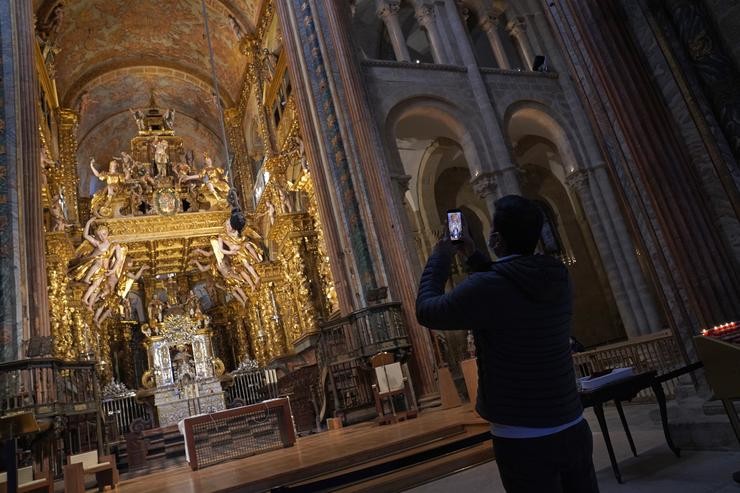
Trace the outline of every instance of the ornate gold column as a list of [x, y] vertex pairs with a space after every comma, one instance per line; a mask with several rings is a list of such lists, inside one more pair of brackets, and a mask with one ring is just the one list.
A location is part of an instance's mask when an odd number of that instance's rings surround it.
[[74, 336], [72, 308], [69, 298], [68, 271], [68, 263], [74, 254], [74, 248], [70, 239], [65, 232], [47, 232], [46, 237], [46, 251], [50, 314], [50, 328], [53, 344], [53, 353], [55, 357], [70, 360], [75, 359], [78, 355], [78, 349]]
[[76, 132], [79, 119], [77, 113], [70, 109], [60, 108], [58, 113], [59, 127], [59, 158], [61, 163], [59, 180], [58, 184], [64, 187], [64, 192], [69, 214], [68, 221], [75, 225], [79, 225], [78, 200], [78, 192], [79, 180], [77, 170], [77, 161], [76, 157], [77, 149], [77, 145]]
[[225, 109], [224, 113], [227, 135], [233, 156], [232, 170], [234, 174], [233, 179], [236, 187], [239, 192], [242, 199], [242, 206], [246, 212], [253, 209], [252, 194], [253, 184], [252, 180], [251, 165], [248, 160], [248, 153], [244, 137], [244, 132], [242, 126], [243, 116], [238, 107]]

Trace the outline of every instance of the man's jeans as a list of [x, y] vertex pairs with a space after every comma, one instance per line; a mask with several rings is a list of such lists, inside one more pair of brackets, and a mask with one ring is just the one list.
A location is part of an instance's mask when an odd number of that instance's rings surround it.
[[591, 431], [586, 419], [579, 423], [556, 434], [538, 438], [524, 439], [511, 439], [494, 437], [493, 442], [495, 457], [505, 489], [509, 493], [599, 493], [598, 485], [592, 460], [593, 442]]

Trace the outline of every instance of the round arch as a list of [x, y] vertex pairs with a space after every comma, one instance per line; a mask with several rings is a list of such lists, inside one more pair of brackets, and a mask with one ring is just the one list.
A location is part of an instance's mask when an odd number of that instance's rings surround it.
[[513, 144], [526, 135], [532, 135], [541, 137], [553, 143], [562, 157], [564, 172], [566, 176], [582, 168], [585, 161], [581, 142], [575, 138], [573, 132], [564, 124], [563, 119], [548, 106], [540, 102], [529, 100], [519, 100], [508, 106], [504, 114], [503, 128], [508, 140]]

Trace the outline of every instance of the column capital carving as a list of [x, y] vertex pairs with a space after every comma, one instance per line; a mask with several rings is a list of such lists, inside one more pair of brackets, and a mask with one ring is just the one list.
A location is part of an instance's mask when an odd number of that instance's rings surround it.
[[575, 191], [580, 193], [584, 191], [588, 185], [589, 179], [589, 175], [591, 174], [591, 170], [587, 169], [581, 169], [573, 172], [566, 176], [566, 182], [569, 187]]
[[428, 29], [430, 24], [434, 21], [435, 11], [433, 7], [429, 5], [425, 4], [420, 6], [416, 9], [415, 16], [420, 25], [426, 29]]
[[506, 28], [510, 35], [516, 38], [520, 36], [525, 34], [526, 30], [526, 23], [523, 17], [518, 17], [508, 22]]
[[396, 0], [376, 0], [376, 13], [378, 17], [385, 21], [388, 17], [397, 16], [400, 9], [400, 1]]
[[403, 175], [395, 174], [391, 176], [391, 180], [396, 183], [401, 187], [404, 192], [409, 190], [409, 183], [413, 176], [405, 174]]
[[471, 184], [475, 193], [484, 200], [488, 197], [496, 194], [498, 187], [497, 177], [499, 173], [489, 172], [484, 172], [475, 177], [471, 182]]
[[495, 9], [490, 9], [492, 10], [487, 10], [481, 13], [479, 21], [479, 25], [484, 32], [489, 32], [490, 30], [494, 30], [499, 26], [501, 17], [503, 13], [501, 10]]

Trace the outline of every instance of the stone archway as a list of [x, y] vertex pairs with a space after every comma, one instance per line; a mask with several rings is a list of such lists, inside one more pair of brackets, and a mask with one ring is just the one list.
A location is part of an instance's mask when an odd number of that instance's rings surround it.
[[[508, 108], [505, 115], [505, 130], [521, 174], [520, 184], [524, 195], [548, 203], [553, 213], [558, 235], [563, 239], [563, 250], [560, 254], [571, 272], [576, 287], [574, 330], [587, 346], [656, 330], [660, 326], [650, 292], [637, 262], [631, 241], [627, 236], [625, 225], [603, 167], [587, 167], [583, 145], [555, 111], [543, 104], [529, 101], [519, 101]], [[601, 196], [584, 204], [584, 198], [594, 198], [592, 187], [597, 187]]]

